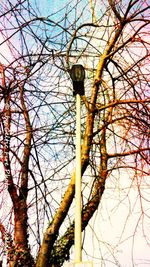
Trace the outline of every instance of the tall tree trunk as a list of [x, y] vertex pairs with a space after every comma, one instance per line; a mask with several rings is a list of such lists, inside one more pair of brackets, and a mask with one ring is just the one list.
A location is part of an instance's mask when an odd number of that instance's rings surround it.
[[16, 204], [14, 212], [15, 228], [14, 235], [15, 253], [13, 259], [13, 266], [19, 267], [20, 266], [25, 267], [34, 266], [34, 262], [32, 257], [30, 253], [30, 249], [28, 245], [28, 241], [27, 224], [27, 210], [26, 199], [20, 199]]

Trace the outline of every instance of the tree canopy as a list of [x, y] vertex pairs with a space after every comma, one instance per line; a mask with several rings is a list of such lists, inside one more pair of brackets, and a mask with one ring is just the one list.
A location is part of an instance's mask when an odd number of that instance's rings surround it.
[[[131, 217], [136, 215], [135, 224], [132, 225], [131, 248], [133, 265], [137, 263], [134, 257], [134, 245], [136, 238], [136, 233], [140, 232], [149, 247], [149, 196], [148, 192], [149, 180], [150, 146], [149, 142], [150, 132], [150, 114], [149, 110], [150, 98], [149, 88], [150, 84], [150, 72], [149, 63], [150, 39], [149, 0], [114, 0], [102, 1], [90, 0], [56, 1], [16, 0], [3, 0], [0, 4], [0, 76], [1, 80], [0, 85], [0, 139], [1, 161], [5, 175], [1, 175], [0, 186], [2, 211], [0, 215], [1, 253], [3, 260], [7, 258], [8, 266], [34, 266], [38, 267], [55, 266], [62, 266], [65, 261], [71, 259], [71, 249], [74, 243], [74, 221], [75, 167], [75, 149], [76, 115], [75, 102], [70, 75], [70, 70], [73, 64], [82, 64], [86, 70], [85, 89], [85, 94], [82, 98], [81, 122], [82, 142], [81, 162], [82, 166], [82, 230], [87, 238], [86, 228], [90, 223], [91, 219], [95, 218], [96, 224], [101, 224], [103, 220], [107, 223], [120, 207], [126, 206], [128, 211], [122, 223], [122, 228], [115, 246], [111, 240], [101, 240], [96, 231], [97, 226], [93, 226], [91, 233], [99, 250], [99, 263], [109, 267], [110, 262], [121, 267], [115, 249], [130, 238], [124, 234]], [[86, 250], [86, 243], [83, 238], [83, 249]]]

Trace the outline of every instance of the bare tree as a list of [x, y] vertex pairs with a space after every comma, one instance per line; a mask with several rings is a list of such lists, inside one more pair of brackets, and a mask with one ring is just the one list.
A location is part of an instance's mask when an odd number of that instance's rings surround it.
[[[149, 29], [149, 5], [148, 0], [113, 1], [65, 1], [57, 12], [49, 10], [49, 4], [45, 1], [42, 8], [39, 1], [19, 0], [14, 1], [8, 0], [0, 3], [1, 44], [1, 65], [0, 69], [1, 75], [0, 93], [1, 101], [1, 125], [0, 138], [1, 160], [4, 167], [5, 177], [0, 180], [1, 196], [1, 206], [3, 210], [0, 223], [2, 255], [6, 254], [8, 266], [62, 266], [65, 260], [70, 259], [70, 250], [74, 242], [74, 221], [73, 214], [75, 186], [75, 173], [74, 169], [75, 153], [75, 100], [72, 93], [72, 86], [69, 73], [72, 63], [82, 63], [86, 69], [85, 94], [82, 99], [82, 177], [83, 189], [82, 230], [85, 230], [96, 211], [101, 208], [102, 198], [108, 197], [108, 185], [118, 186], [120, 179], [128, 174], [132, 176], [131, 185], [136, 186], [140, 200], [141, 207], [145, 197], [141, 191], [141, 182], [148, 186], [147, 178], [149, 174], [149, 117], [149, 105], [150, 101], [149, 90], [150, 79], [149, 74]], [[149, 217], [149, 212], [141, 208], [141, 215]], [[124, 198], [129, 198], [127, 193]]]

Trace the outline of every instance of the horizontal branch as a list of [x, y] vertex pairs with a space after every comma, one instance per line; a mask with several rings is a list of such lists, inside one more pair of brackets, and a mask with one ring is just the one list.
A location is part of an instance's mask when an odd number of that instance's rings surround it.
[[150, 147], [146, 147], [148, 148], [140, 148], [136, 150], [129, 151], [121, 153], [108, 154], [108, 158], [119, 157], [125, 156], [129, 156], [134, 154], [138, 154], [144, 151], [150, 151]]
[[[93, 104], [93, 109], [91, 111], [101, 111], [108, 108], [118, 106], [116, 105], [135, 104], [143, 104], [150, 103], [150, 98], [146, 99], [132, 99], [124, 100], [126, 99], [120, 100], [116, 100], [105, 105], [97, 104], [96, 103], [96, 107], [94, 110], [94, 106]], [[91, 103], [87, 100], [86, 96], [83, 96], [82, 99], [88, 111], [89, 110], [90, 110], [90, 107]], [[148, 105], [147, 108], [149, 108]]]
[[97, 110], [101, 111], [102, 110], [106, 109], [107, 108], [113, 107], [117, 105], [126, 104], [134, 104], [138, 103], [141, 104], [150, 103], [150, 99], [143, 99], [145, 100], [139, 99], [140, 100], [134, 99], [129, 99], [127, 100], [117, 100], [106, 105], [103, 105], [97, 104]]

